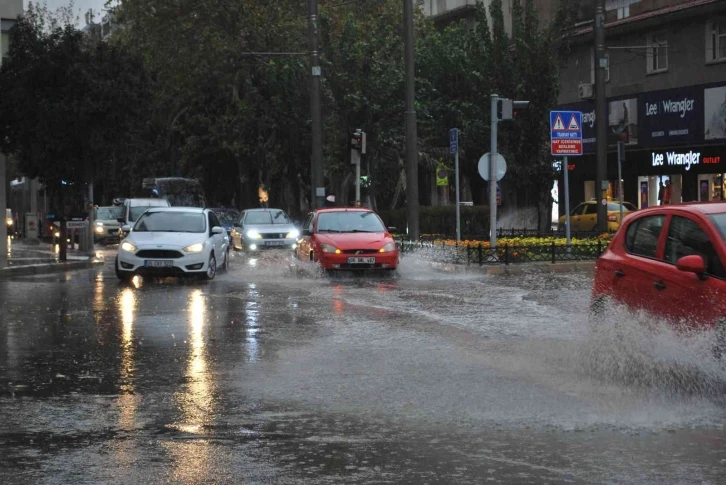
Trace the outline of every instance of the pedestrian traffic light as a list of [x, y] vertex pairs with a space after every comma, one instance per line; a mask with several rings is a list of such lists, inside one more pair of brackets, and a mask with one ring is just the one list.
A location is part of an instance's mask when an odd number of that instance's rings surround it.
[[361, 130], [362, 129], [357, 129], [351, 136], [351, 148], [358, 151], [362, 154], [366, 154], [366, 133]]

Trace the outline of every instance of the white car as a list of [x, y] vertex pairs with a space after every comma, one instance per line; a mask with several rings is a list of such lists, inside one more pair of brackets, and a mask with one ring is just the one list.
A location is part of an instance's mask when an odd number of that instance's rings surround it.
[[115, 265], [116, 276], [123, 281], [129, 281], [136, 275], [165, 276], [197, 276], [207, 280], [213, 279], [219, 269], [228, 269], [229, 237], [214, 213], [207, 209], [182, 207], [151, 207], [140, 216], [132, 228], [126, 227], [122, 229], [129, 234], [120, 243]]

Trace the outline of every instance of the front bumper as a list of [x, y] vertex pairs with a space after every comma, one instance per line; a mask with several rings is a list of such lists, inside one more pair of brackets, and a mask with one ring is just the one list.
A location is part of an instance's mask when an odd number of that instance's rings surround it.
[[[346, 254], [322, 253], [319, 258], [319, 262], [324, 270], [344, 270], [348, 271], [353, 270], [391, 270], [396, 269], [399, 263], [399, 254], [396, 250], [395, 252], [383, 253], [378, 252], [366, 254]], [[374, 258], [375, 262], [371, 264], [367, 263], [363, 264], [359, 263], [350, 263], [348, 258]]]
[[255, 252], [257, 251], [274, 249], [293, 250], [297, 247], [297, 240], [293, 238], [285, 239], [252, 239], [246, 236], [243, 239], [243, 243], [245, 250]]
[[[137, 248], [136, 252], [132, 253], [119, 249], [118, 253], [119, 271], [143, 275], [174, 276], [197, 275], [206, 273], [209, 260], [208, 251], [203, 251], [199, 253], [185, 253], [178, 247], [150, 248], [144, 246]], [[182, 257], [169, 258], [169, 257], [144, 256], [142, 252], [151, 250], [156, 251], [161, 250], [168, 251], [177, 251]], [[149, 266], [146, 261], [163, 262], [164, 266]], [[137, 256], [140, 252], [143, 256]]]
[[[93, 231], [94, 237], [94, 242], [109, 241], [119, 241], [119, 227], [100, 226], [96, 226]], [[101, 228], [102, 230], [100, 233], [97, 228]]]

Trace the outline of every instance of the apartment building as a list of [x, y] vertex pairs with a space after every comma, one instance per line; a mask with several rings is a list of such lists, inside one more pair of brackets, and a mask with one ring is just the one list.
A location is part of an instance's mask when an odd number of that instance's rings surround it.
[[9, 31], [15, 23], [17, 18], [23, 11], [23, 0], [0, 0], [0, 65], [1, 65], [9, 50]]
[[606, 26], [607, 63], [605, 90], [608, 101], [608, 113], [602, 117], [595, 111], [595, 64], [592, 21], [579, 24], [572, 38], [572, 50], [561, 72], [560, 108], [583, 111], [584, 156], [569, 158], [571, 206], [596, 197], [595, 184], [596, 165], [595, 148], [596, 122], [608, 122], [609, 151], [608, 162], [609, 196], [618, 197], [618, 173], [616, 145], [619, 140], [626, 144], [626, 152], [622, 172], [624, 198], [641, 208], [660, 204], [661, 185], [671, 181], [673, 188], [673, 202], [724, 200], [726, 167], [726, 0], [608, 0]]

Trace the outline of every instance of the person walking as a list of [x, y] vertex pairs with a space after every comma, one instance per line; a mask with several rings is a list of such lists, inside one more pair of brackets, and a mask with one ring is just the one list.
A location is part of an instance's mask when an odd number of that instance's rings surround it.
[[673, 190], [672, 185], [670, 180], [666, 180], [665, 188], [663, 194], [663, 199], [662, 204], [664, 205], [673, 203]]

